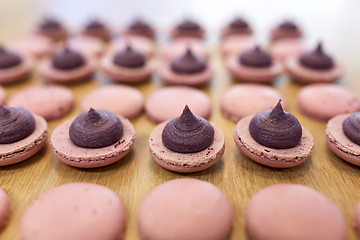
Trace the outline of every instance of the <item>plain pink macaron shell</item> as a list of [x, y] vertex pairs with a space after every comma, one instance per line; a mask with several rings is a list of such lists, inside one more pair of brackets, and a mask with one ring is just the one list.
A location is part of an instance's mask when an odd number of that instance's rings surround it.
[[360, 99], [354, 94], [352, 92], [341, 86], [333, 84], [313, 84], [302, 88], [298, 94], [297, 101], [297, 105], [301, 112], [310, 117], [322, 121], [326, 121], [335, 116], [340, 114], [349, 113], [360, 111]]
[[10, 202], [8, 197], [5, 191], [0, 187], [0, 231], [4, 228], [6, 224], [10, 214]]
[[6, 100], [7, 94], [5, 88], [4, 89], [1, 85], [0, 87], [0, 104], [4, 104]]
[[39, 86], [31, 87], [20, 91], [11, 97], [8, 101], [8, 106], [13, 107], [20, 107], [25, 109], [31, 112], [39, 115], [43, 117], [47, 120], [51, 120], [58, 119], [64, 116], [71, 111], [74, 105], [75, 101], [74, 95], [71, 90], [63, 86], [55, 85], [43, 85]]
[[202, 117], [206, 119], [210, 117], [212, 109], [211, 108], [211, 103], [209, 99], [206, 94], [199, 90], [194, 88], [183, 86], [175, 86], [173, 87], [168, 87], [158, 90], [149, 97], [146, 101], [145, 108], [148, 118], [157, 123], [158, 123], [180, 116], [185, 106], [188, 105], [191, 110], [194, 114]]
[[123, 235], [126, 223], [125, 210], [124, 206], [120, 198], [111, 190], [103, 186], [89, 183], [72, 183], [56, 187], [38, 197], [27, 209], [22, 217], [21, 226], [21, 240], [78, 240], [82, 239], [91, 240], [113, 240], [120, 239]]
[[286, 103], [283, 97], [276, 89], [271, 87], [258, 84], [237, 84], [227, 90], [222, 96], [220, 105], [222, 113], [231, 120], [236, 122], [245, 116], [252, 115], [265, 110], [272, 109], [277, 103], [281, 99], [281, 103], [284, 109], [286, 109]]
[[91, 107], [95, 109], [104, 109], [123, 116], [130, 119], [136, 118], [142, 111], [144, 107], [144, 98], [140, 91], [133, 87], [128, 86], [124, 85], [109, 85], [97, 89], [91, 92], [85, 96], [81, 103], [80, 108], [82, 112], [88, 111]]
[[347, 239], [347, 226], [343, 215], [340, 210], [331, 199], [313, 189], [306, 186], [294, 184], [277, 184], [265, 188], [256, 193], [250, 200], [247, 206], [245, 217], [246, 228], [250, 239], [285, 240], [318, 240], [322, 239], [333, 240], [343, 240]]
[[140, 232], [143, 239], [152, 240], [219, 240], [228, 238], [233, 224], [233, 210], [230, 202], [224, 193], [215, 186], [207, 182], [195, 179], [183, 178], [166, 182], [154, 188], [146, 197], [141, 204], [138, 215], [138, 223]]

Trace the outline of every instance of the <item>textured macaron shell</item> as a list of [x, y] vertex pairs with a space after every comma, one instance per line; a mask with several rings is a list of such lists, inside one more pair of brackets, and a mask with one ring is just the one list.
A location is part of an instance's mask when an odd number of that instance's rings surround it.
[[224, 39], [221, 44], [221, 51], [223, 55], [228, 56], [233, 55], [237, 55], [241, 53], [245, 50], [250, 48], [254, 46], [255, 43], [253, 38], [250, 36], [242, 36], [236, 35], [234, 36], [229, 36]]
[[19, 141], [13, 143], [7, 144], [0, 144], [0, 166], [4, 166], [20, 162], [29, 158], [39, 151], [45, 144], [48, 136], [48, 127], [47, 123], [43, 117], [33, 114], [35, 121], [35, 128], [34, 132], [27, 137]]
[[89, 183], [72, 183], [56, 187], [38, 197], [26, 210], [22, 218], [20, 231], [21, 235], [21, 239], [26, 240], [34, 239], [41, 240], [78, 240], [82, 239], [91, 240], [113, 240], [120, 239], [123, 235], [126, 223], [124, 206], [120, 198], [111, 190], [103, 186]]
[[5, 88], [3, 88], [0, 84], [0, 104], [4, 104], [6, 100], [7, 96], [7, 94]]
[[121, 139], [115, 143], [109, 146], [100, 148], [83, 148], [75, 145], [71, 140], [69, 136], [69, 129], [74, 119], [67, 120], [56, 128], [52, 133], [50, 145], [51, 145], [54, 155], [61, 161], [71, 166], [82, 168], [93, 168], [105, 166], [113, 163], [124, 157], [131, 149], [134, 142], [135, 134], [135, 130], [130, 121], [120, 116], [119, 117], [123, 125], [123, 135]]
[[344, 160], [355, 165], [360, 166], [360, 145], [358, 145], [352, 141], [344, 134], [343, 129], [343, 121], [351, 114], [342, 114], [332, 118], [328, 121], [327, 126], [325, 132], [327, 143], [331, 151], [332, 151], [338, 156]]
[[225, 91], [222, 97], [220, 105], [222, 113], [231, 120], [236, 122], [245, 116], [252, 115], [265, 110], [272, 109], [277, 103], [281, 99], [282, 108], [286, 109], [286, 103], [283, 97], [276, 89], [271, 87], [258, 84], [238, 84]]
[[47, 120], [52, 120], [60, 118], [64, 116], [71, 111], [74, 105], [75, 101], [74, 95], [71, 90], [65, 87], [58, 85], [43, 85], [39, 86], [31, 87], [25, 89], [18, 92], [14, 95], [8, 100], [8, 107], [20, 107], [25, 109], [31, 112], [39, 115], [43, 117]]
[[31, 74], [33, 66], [32, 61], [29, 56], [22, 55], [22, 61], [19, 65], [12, 67], [4, 69], [0, 69], [0, 84], [9, 84], [18, 82], [23, 80], [29, 76]]
[[297, 105], [301, 112], [310, 117], [319, 120], [326, 121], [335, 116], [340, 114], [349, 113], [360, 111], [360, 99], [354, 94], [350, 91], [345, 88], [338, 85], [330, 84], [312, 84], [301, 89], [298, 94], [297, 101]]
[[217, 127], [213, 126], [215, 132], [214, 135], [214, 140], [212, 144], [208, 147], [200, 152], [192, 153], [178, 153], [173, 151], [169, 149], [163, 144], [162, 137], [162, 133], [165, 126], [168, 122], [164, 122], [155, 127], [155, 128], [150, 135], [149, 140], [149, 146], [151, 155], [154, 160], [161, 166], [169, 170], [177, 172], [195, 172], [200, 171], [206, 169], [210, 167], [220, 160], [225, 150], [225, 142], [223, 133]]
[[153, 240], [181, 240], [185, 239], [190, 240], [215, 240], [226, 239], [229, 237], [233, 222], [233, 210], [230, 202], [224, 193], [215, 186], [207, 182], [195, 179], [185, 178], [168, 181], [154, 188], [146, 197], [140, 205], [138, 216], [138, 221], [139, 229], [142, 239]]
[[197, 89], [189, 87], [183, 86], [175, 86], [173, 87], [169, 87], [163, 88], [157, 91], [150, 96], [146, 101], [145, 107], [147, 116], [153, 121], [158, 123], [180, 116], [185, 106], [188, 105], [192, 112], [196, 115], [200, 116], [204, 118], [209, 118], [211, 114], [211, 104], [210, 100], [205, 93]]
[[10, 214], [10, 202], [8, 197], [5, 191], [0, 187], [0, 231], [4, 228], [6, 224]]
[[249, 129], [249, 125], [254, 115], [251, 115], [241, 119], [237, 124], [234, 133], [234, 140], [237, 146], [241, 152], [251, 159], [256, 162], [270, 167], [279, 168], [287, 168], [296, 166], [301, 164], [307, 160], [310, 155], [312, 149], [314, 145], [314, 141], [313, 137], [310, 132], [303, 128], [302, 129], [302, 137], [299, 144], [293, 148], [285, 149], [276, 149], [267, 147], [260, 144], [254, 140], [250, 134]]
[[91, 92], [84, 97], [81, 103], [80, 108], [82, 112], [88, 111], [90, 108], [107, 110], [130, 119], [136, 118], [142, 111], [144, 106], [144, 100], [143, 96], [140, 91], [133, 87], [128, 86], [124, 85], [108, 85], [97, 89]]
[[256, 193], [250, 200], [247, 206], [245, 217], [246, 228], [250, 239], [287, 240], [291, 239], [294, 240], [317, 240], [321, 239], [334, 240], [343, 240], [347, 239], [347, 227], [345, 219], [340, 210], [331, 199], [319, 192], [306, 186], [294, 184], [277, 184], [265, 188]]

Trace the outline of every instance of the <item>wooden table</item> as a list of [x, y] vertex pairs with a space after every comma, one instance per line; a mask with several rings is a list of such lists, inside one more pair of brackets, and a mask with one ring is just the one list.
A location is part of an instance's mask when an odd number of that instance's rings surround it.
[[[123, 200], [127, 210], [127, 227], [125, 240], [140, 239], [136, 222], [137, 211], [141, 201], [152, 188], [168, 180], [185, 177], [192, 177], [213, 183], [226, 193], [234, 208], [235, 219], [231, 239], [247, 239], [244, 224], [244, 214], [246, 205], [253, 194], [268, 185], [280, 183], [298, 183], [311, 187], [327, 195], [338, 205], [345, 216], [349, 227], [349, 239], [355, 239], [355, 233], [352, 227], [354, 209], [360, 198], [360, 169], [341, 160], [330, 151], [326, 144], [324, 136], [325, 123], [313, 120], [301, 114], [296, 106], [296, 95], [303, 86], [293, 83], [285, 74], [273, 84], [285, 97], [289, 106], [288, 110], [314, 135], [315, 146], [310, 158], [303, 165], [290, 169], [278, 170], [265, 167], [250, 160], [238, 151], [233, 140], [234, 123], [222, 116], [219, 109], [219, 100], [223, 92], [234, 83], [225, 70], [216, 44], [212, 44], [213, 54], [212, 63], [216, 70], [216, 76], [208, 87], [202, 89], [210, 98], [213, 104], [213, 113], [210, 120], [224, 131], [226, 142], [226, 150], [222, 160], [209, 169], [194, 174], [179, 174], [168, 171], [159, 166], [151, 159], [148, 149], [148, 136], [156, 125], [147, 119], [144, 113], [133, 122], [137, 137], [132, 151], [124, 159], [110, 166], [89, 170], [70, 167], [57, 160], [52, 153], [49, 144], [37, 154], [28, 160], [18, 164], [0, 168], [0, 186], [4, 188], [11, 200], [11, 216], [7, 226], [0, 235], [1, 240], [19, 239], [19, 223], [24, 210], [40, 194], [58, 185], [79, 181], [101, 184], [115, 191]], [[285, 1], [275, 1], [283, 4], [280, 9], [291, 8], [291, 12], [307, 26], [306, 31], [315, 38], [320, 37], [326, 41], [327, 48], [345, 65], [348, 75], [338, 83], [345, 86], [360, 95], [360, 54], [359, 47], [360, 37], [359, 30], [360, 18], [355, 10], [359, 4], [355, 1], [351, 2], [333, 1], [323, 8], [321, 14], [308, 9], [309, 4], [291, 6]], [[31, 0], [25, 2], [8, 0], [0, 2], [0, 41], [7, 42], [28, 32], [42, 13], [56, 9], [64, 16], [69, 16], [68, 22], [79, 22], [79, 17], [75, 14], [79, 7], [71, 10], [67, 8], [69, 2], [54, 1], [54, 7], [50, 2]], [[78, 105], [86, 93], [106, 83], [103, 76], [96, 74], [94, 79], [85, 83], [69, 86], [76, 96], [76, 105], [73, 111], [62, 119], [49, 122], [50, 131], [63, 121], [79, 114]], [[285, 15], [277, 8], [263, 17], [255, 12], [254, 3], [248, 3], [249, 7], [245, 12], [255, 21], [259, 17], [258, 29], [266, 30], [269, 25], [268, 18], [274, 23]], [[30, 80], [19, 84], [6, 86], [9, 97], [21, 89], [43, 82], [35, 73]], [[147, 97], [162, 86], [155, 75], [153, 81], [135, 86]], [[209, 9], [200, 15], [214, 22], [217, 15], [210, 15], [211, 10], [219, 3], [209, 2]], [[218, 26], [230, 17], [219, 19], [226, 16], [225, 12], [231, 10], [236, 1], [231, 1], [218, 18]], [[85, 8], [80, 11], [92, 13], [89, 6], [102, 6], [95, 1], [89, 1], [88, 6], [85, 1], [78, 4]], [[154, 9], [161, 10], [160, 4], [166, 1], [154, 1]], [[108, 18], [116, 19], [117, 13], [113, 10]], [[154, 14], [153, 19], [163, 23], [161, 17]], [[134, 5], [126, 16], [136, 13]], [[310, 6], [321, 8], [321, 4], [315, 2]], [[104, 6], [103, 12], [112, 9]], [[182, 16], [178, 11], [178, 19]], [[186, 6], [189, 2], [181, 3]], [[247, 6], [243, 2], [241, 6]], [[320, 31], [319, 35], [314, 33]]]

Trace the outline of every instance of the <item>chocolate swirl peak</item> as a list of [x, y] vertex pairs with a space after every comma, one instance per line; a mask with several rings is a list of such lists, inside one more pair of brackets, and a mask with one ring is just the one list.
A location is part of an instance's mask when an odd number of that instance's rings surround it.
[[334, 65], [332, 58], [328, 55], [324, 53], [322, 48], [322, 44], [323, 43], [319, 42], [315, 50], [310, 52], [305, 53], [301, 55], [299, 60], [301, 64], [302, 65], [308, 68], [318, 70], [326, 70], [331, 69]]
[[281, 101], [279, 101], [277, 105], [271, 110], [262, 111], [254, 116], [249, 125], [249, 131], [252, 137], [260, 144], [264, 146], [276, 149], [285, 149], [294, 147], [298, 145], [302, 137], [302, 128], [299, 122], [296, 117], [284, 111], [281, 105]]
[[352, 114], [345, 119], [343, 123], [343, 131], [346, 136], [352, 141], [358, 145], [360, 145], [360, 112], [357, 112]]
[[129, 44], [125, 49], [116, 54], [113, 60], [113, 61], [116, 65], [131, 68], [139, 68], [145, 66], [146, 61], [144, 55], [138, 51], [134, 50]]
[[299, 30], [298, 26], [293, 22], [288, 20], [285, 21], [280, 24], [279, 24], [278, 28], [284, 31], [295, 32]]
[[52, 58], [52, 63], [55, 68], [63, 70], [70, 70], [83, 66], [85, 63], [85, 59], [82, 54], [77, 51], [71, 49], [67, 47], [64, 48], [54, 54]]
[[177, 27], [178, 30], [185, 31], [199, 31], [201, 28], [199, 24], [194, 21], [189, 19], [185, 19], [184, 21], [180, 23]]
[[194, 115], [190, 110], [188, 106], [186, 105], [181, 116], [173, 119], [167, 123], [163, 130], [162, 135], [162, 140], [165, 146], [169, 149], [175, 152], [182, 153], [193, 153], [201, 151], [205, 149], [210, 146], [213, 142], [214, 138], [214, 130], [211, 124], [206, 120], [198, 116]]
[[87, 112], [83, 113], [76, 118], [71, 125], [69, 129], [69, 136], [72, 142], [76, 145], [80, 147], [87, 148], [99, 148], [109, 146], [115, 143], [120, 140], [123, 134], [123, 125], [121, 121], [117, 115], [108, 111], [104, 110], [95, 110], [92, 108]]
[[35, 120], [31, 113], [26, 110], [22, 108], [9, 108], [1, 104], [0, 105], [0, 144], [8, 144], [16, 142], [21, 140], [27, 137], [32, 134], [35, 129]]
[[239, 60], [242, 65], [250, 67], [261, 68], [270, 67], [272, 63], [272, 58], [270, 54], [258, 46], [255, 46], [255, 47], [247, 51], [243, 52], [240, 56]]
[[234, 30], [244, 30], [249, 29], [249, 25], [248, 24], [243, 18], [237, 17], [229, 24], [229, 27]]
[[13, 67], [19, 65], [22, 61], [21, 57], [17, 54], [4, 48], [4, 47], [0, 45], [0, 69], [3, 69]]
[[195, 56], [191, 50], [189, 47], [184, 55], [176, 58], [171, 62], [171, 69], [175, 72], [181, 74], [192, 74], [201, 72], [205, 70], [206, 68], [206, 61], [203, 59]]

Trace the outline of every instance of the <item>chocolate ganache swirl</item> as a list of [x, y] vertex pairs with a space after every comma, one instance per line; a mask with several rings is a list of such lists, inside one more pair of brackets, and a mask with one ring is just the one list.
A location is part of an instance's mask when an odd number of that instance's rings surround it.
[[134, 20], [129, 26], [129, 29], [133, 31], [140, 32], [144, 32], [151, 31], [151, 29], [152, 29], [150, 25], [142, 19], [140, 18], [136, 19], [135, 18], [135, 22]]
[[4, 48], [4, 47], [0, 45], [0, 69], [4, 69], [12, 67], [19, 65], [22, 61], [21, 57], [17, 54]]
[[32, 134], [35, 129], [35, 120], [31, 113], [26, 110], [22, 108], [9, 108], [5, 106], [0, 104], [0, 144], [8, 144], [16, 142], [25, 138]]
[[229, 24], [229, 27], [234, 30], [244, 30], [249, 29], [249, 25], [248, 24], [243, 18], [237, 17]]
[[242, 65], [250, 67], [261, 68], [270, 67], [272, 63], [272, 58], [270, 54], [258, 46], [255, 46], [255, 47], [249, 50], [242, 53], [239, 58], [239, 61]]
[[285, 149], [294, 147], [298, 145], [302, 137], [302, 128], [299, 122], [296, 117], [284, 111], [281, 105], [280, 100], [277, 105], [271, 110], [262, 111], [254, 116], [249, 125], [249, 130], [252, 137], [260, 144], [271, 148], [280, 149]]
[[92, 20], [88, 23], [87, 23], [85, 27], [87, 31], [93, 32], [92, 31], [98, 32], [102, 31], [106, 29], [106, 25], [102, 22], [100, 20], [94, 19]]
[[40, 23], [39, 28], [43, 31], [56, 31], [62, 28], [62, 26], [60, 22], [52, 18], [48, 18], [50, 17], [47, 18], [46, 17], [42, 23]]
[[199, 31], [201, 28], [199, 24], [192, 20], [188, 19], [186, 19], [177, 26], [177, 29], [183, 31]]
[[99, 148], [109, 146], [115, 143], [120, 140], [123, 134], [123, 125], [121, 121], [117, 115], [108, 111], [104, 110], [95, 110], [92, 108], [87, 112], [83, 113], [76, 118], [71, 125], [69, 129], [69, 136], [72, 142], [76, 145], [80, 147], [87, 148]]
[[280, 24], [279, 24], [278, 28], [284, 31], [293, 32], [295, 32], [299, 30], [298, 26], [293, 22], [288, 20], [285, 21]]
[[144, 55], [138, 51], [134, 50], [129, 44], [125, 49], [116, 54], [113, 60], [114, 63], [119, 66], [131, 68], [139, 68], [145, 66], [146, 61]]
[[182, 153], [193, 153], [201, 151], [207, 148], [213, 143], [214, 139], [214, 130], [211, 124], [206, 120], [198, 116], [194, 115], [190, 110], [188, 106], [186, 105], [181, 116], [173, 119], [167, 123], [163, 130], [162, 135], [162, 140], [165, 146], [169, 149], [175, 152]]
[[205, 70], [206, 68], [206, 63], [205, 59], [195, 56], [190, 48], [188, 48], [185, 54], [185, 55], [175, 58], [171, 63], [171, 69], [175, 72], [181, 74], [192, 74], [201, 72]]
[[343, 123], [343, 131], [344, 133], [350, 140], [358, 145], [360, 145], [360, 112], [357, 112], [352, 114], [345, 119]]
[[78, 68], [84, 65], [85, 63], [85, 59], [82, 54], [77, 51], [71, 49], [67, 47], [64, 48], [54, 54], [52, 58], [52, 63], [55, 68], [62, 70], [72, 70], [76, 68]]
[[314, 51], [308, 52], [301, 55], [299, 60], [300, 60], [301, 65], [302, 65], [308, 68], [318, 70], [327, 70], [332, 68], [334, 64], [332, 58], [323, 51], [322, 47], [322, 43], [320, 41]]

